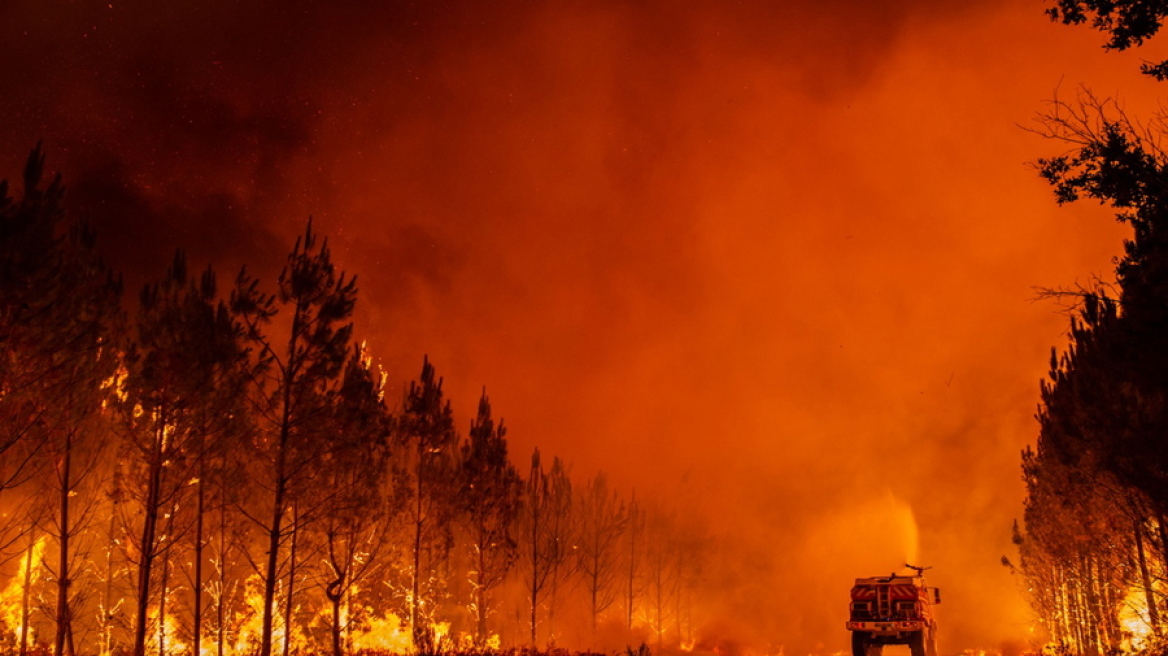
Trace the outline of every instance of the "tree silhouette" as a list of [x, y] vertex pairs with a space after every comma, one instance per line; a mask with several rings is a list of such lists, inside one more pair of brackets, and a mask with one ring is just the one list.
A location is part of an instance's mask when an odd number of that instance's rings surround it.
[[597, 628], [600, 615], [611, 606], [618, 596], [617, 582], [620, 563], [620, 540], [626, 526], [627, 510], [624, 502], [609, 488], [606, 476], [601, 473], [592, 478], [581, 492], [577, 502], [578, 529], [577, 540], [577, 568], [584, 581], [584, 590], [587, 597], [593, 635]]
[[354, 348], [345, 370], [344, 378], [334, 405], [332, 427], [343, 436], [342, 443], [319, 474], [326, 480], [325, 487], [332, 491], [330, 500], [316, 527], [325, 550], [324, 594], [331, 605], [331, 641], [334, 656], [343, 654], [342, 634], [345, 628], [342, 621], [342, 606], [349, 593], [370, 571], [384, 549], [390, 516], [397, 508], [391, 506], [392, 476], [385, 475], [392, 464], [389, 458], [391, 417], [382, 397], [383, 380], [375, 375], [360, 348]]
[[1133, 227], [1133, 235], [1124, 243], [1124, 256], [1117, 261], [1118, 297], [1113, 299], [1102, 292], [1086, 293], [1082, 309], [1072, 326], [1072, 344], [1062, 362], [1055, 365], [1050, 385], [1044, 389], [1044, 404], [1058, 403], [1063, 398], [1071, 398], [1067, 412], [1045, 418], [1048, 424], [1066, 419], [1057, 436], [1078, 442], [1058, 445], [1066, 453], [1076, 452], [1147, 496], [1158, 513], [1168, 513], [1168, 452], [1161, 447], [1161, 437], [1168, 428], [1168, 190], [1162, 182], [1168, 174], [1163, 152], [1144, 138], [1138, 128], [1121, 116], [1108, 116], [1108, 104], [1087, 96], [1078, 107], [1059, 102], [1045, 120], [1049, 135], [1069, 143], [1076, 149], [1070, 154], [1038, 160], [1041, 174], [1054, 186], [1060, 204], [1090, 197], [1117, 209], [1117, 218]]
[[626, 567], [625, 582], [625, 601], [626, 629], [632, 630], [634, 623], [634, 617], [638, 599], [644, 586], [642, 568], [643, 552], [645, 548], [646, 513], [641, 504], [637, 499], [634, 493], [629, 502], [627, 510], [627, 524], [624, 533], [626, 547], [625, 552], [625, 563]]
[[42, 498], [54, 495], [58, 503], [47, 523], [58, 548], [54, 576], [56, 583], [54, 655], [76, 652], [73, 638], [75, 557], [72, 540], [80, 536], [90, 518], [85, 511], [95, 502], [93, 478], [101, 453], [105, 428], [99, 413], [110, 391], [117, 364], [116, 342], [121, 332], [120, 283], [97, 256], [95, 232], [83, 223], [66, 219], [62, 200], [65, 192], [58, 175], [42, 190], [44, 155], [38, 146], [28, 157], [23, 178], [23, 193], [17, 202], [8, 196], [6, 182], [0, 183], [0, 337], [3, 365], [0, 369], [0, 489], [25, 482], [37, 457], [49, 473], [39, 478]]
[[434, 368], [425, 356], [419, 381], [412, 381], [406, 394], [396, 433], [406, 471], [405, 495], [408, 503], [409, 541], [408, 554], [409, 583], [408, 602], [409, 622], [416, 647], [430, 642], [428, 615], [436, 604], [437, 582], [432, 576], [438, 564], [446, 560], [452, 541], [453, 498], [456, 488], [455, 452], [458, 437], [454, 427], [452, 410], [442, 391], [442, 379], [436, 376]]
[[[572, 494], [571, 481], [561, 460], [555, 457], [550, 471], [544, 469], [540, 451], [537, 447], [533, 452], [529, 473], [526, 481], [519, 523], [522, 536], [520, 550], [523, 564], [525, 589], [528, 596], [530, 644], [534, 649], [537, 645], [538, 611], [542, 602], [548, 607], [549, 625], [555, 609], [555, 588], [566, 579], [570, 569], [574, 535], [572, 529]], [[544, 591], [550, 591], [550, 599], [541, 602]], [[549, 640], [553, 637], [549, 626]]]
[[460, 473], [461, 488], [458, 498], [462, 517], [468, 532], [472, 567], [471, 576], [476, 617], [476, 643], [481, 647], [486, 641], [491, 590], [500, 584], [511, 569], [517, 556], [517, 543], [513, 535], [519, 511], [522, 483], [518, 473], [508, 458], [506, 432], [502, 420], [496, 424], [492, 418], [490, 402], [484, 390], [479, 402], [477, 415], [471, 424], [467, 441], [461, 448]]
[[[238, 328], [222, 302], [217, 302], [215, 275], [209, 268], [197, 279], [188, 275], [185, 255], [180, 251], [161, 282], [146, 286], [141, 292], [134, 339], [127, 348], [122, 413], [128, 449], [122, 463], [131, 466], [128, 478], [137, 502], [131, 523], [139, 524], [135, 547], [138, 572], [133, 653], [139, 656], [145, 654], [155, 560], [162, 558], [165, 571], [178, 536], [174, 531], [163, 531], [158, 522], [164, 518], [174, 525], [180, 505], [192, 494], [195, 498], [194, 513], [188, 513], [194, 532], [194, 646], [200, 645], [202, 617], [203, 514], [212, 445], [225, 439], [239, 385], [235, 381], [243, 355]], [[165, 590], [160, 590], [159, 607], [165, 603]], [[164, 612], [158, 612], [158, 622], [164, 620]]]
[[[296, 499], [312, 481], [313, 470], [335, 445], [335, 434], [328, 431], [322, 421], [331, 406], [349, 352], [352, 324], [348, 322], [353, 312], [357, 290], [355, 280], [336, 270], [326, 241], [318, 245], [310, 220], [304, 236], [297, 240], [278, 279], [278, 293], [274, 298], [258, 292], [258, 284], [245, 273], [241, 273], [232, 297], [232, 310], [239, 316], [256, 351], [258, 378], [257, 408], [263, 424], [254, 445], [267, 491], [266, 516], [252, 515], [266, 535], [266, 561], [263, 567], [263, 608], [259, 656], [271, 656], [276, 583], [281, 574], [281, 556], [289, 537], [293, 542], [300, 525], [292, 511]], [[280, 347], [264, 330], [276, 313], [277, 303], [290, 315], [287, 320], [285, 346]], [[295, 557], [289, 557], [289, 568], [295, 567]], [[285, 634], [285, 647], [292, 634]]]

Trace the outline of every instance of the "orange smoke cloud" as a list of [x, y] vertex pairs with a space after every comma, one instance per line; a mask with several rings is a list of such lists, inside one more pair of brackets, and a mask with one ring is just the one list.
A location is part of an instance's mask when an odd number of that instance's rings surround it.
[[1124, 232], [1096, 207], [1059, 208], [1026, 161], [1060, 148], [1019, 129], [1054, 91], [1083, 83], [1106, 95], [1121, 87], [1131, 107], [1146, 106], [1157, 92], [1135, 72], [1140, 54], [1105, 54], [1092, 34], [1047, 24], [1039, 6], [986, 2], [951, 12], [931, 2], [795, 3], [734, 9], [719, 3], [565, 3], [407, 10], [354, 2], [332, 13], [260, 2], [252, 11], [221, 6], [164, 20], [132, 2], [70, 13], [51, 22], [30, 2], [17, 2], [0, 28], [0, 48], [24, 56], [36, 80], [9, 69], [0, 80], [16, 90], [0, 101], [0, 142], [9, 172], [39, 136], [94, 218], [113, 258], [141, 277], [161, 268], [178, 245], [231, 271], [242, 262], [269, 271], [312, 212], [345, 268], [361, 276], [360, 331], [395, 381], [415, 376], [423, 352], [437, 364], [465, 424], [483, 383], [509, 426], [512, 454], [520, 462], [535, 446], [657, 497], [682, 499], [734, 545], [735, 559], [714, 571], [726, 592], [714, 612], [756, 644], [786, 645], [788, 654], [844, 650], [843, 621], [851, 578], [885, 573], [907, 559], [935, 567], [930, 581], [944, 589], [942, 650], [993, 646], [1025, 636], [1029, 613], [998, 558], [1010, 549], [1010, 523], [1020, 512], [1019, 451], [1037, 431], [1031, 416], [1050, 346], [1061, 344], [1066, 321], [1052, 306], [1033, 303], [1034, 289], [1107, 274]]

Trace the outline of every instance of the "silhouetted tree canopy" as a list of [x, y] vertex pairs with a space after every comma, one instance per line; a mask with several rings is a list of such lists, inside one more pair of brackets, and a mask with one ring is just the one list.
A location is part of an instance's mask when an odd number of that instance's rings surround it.
[[[1163, 21], [1168, 15], [1168, 3], [1163, 0], [1057, 0], [1056, 5], [1045, 10], [1052, 19], [1067, 25], [1089, 23], [1092, 27], [1111, 36], [1105, 48], [1123, 51], [1134, 46], [1139, 46], [1158, 33]], [[1168, 79], [1168, 61], [1156, 63], [1146, 63], [1141, 67], [1143, 72], [1160, 80]]]

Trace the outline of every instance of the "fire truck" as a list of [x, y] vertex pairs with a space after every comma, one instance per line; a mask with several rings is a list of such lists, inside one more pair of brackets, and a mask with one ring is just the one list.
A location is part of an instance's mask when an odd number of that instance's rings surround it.
[[915, 573], [908, 575], [891, 574], [886, 577], [858, 578], [851, 590], [850, 616], [845, 628], [852, 632], [852, 656], [880, 656], [883, 646], [896, 644], [909, 645], [912, 656], [936, 656], [937, 624], [933, 606], [940, 603], [940, 589], [927, 587], [923, 572], [930, 568], [905, 565]]

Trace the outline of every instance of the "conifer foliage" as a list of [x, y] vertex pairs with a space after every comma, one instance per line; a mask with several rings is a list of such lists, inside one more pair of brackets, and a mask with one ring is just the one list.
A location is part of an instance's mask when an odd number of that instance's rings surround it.
[[[1059, 0], [1046, 11], [1053, 20], [1069, 24], [1090, 23], [1092, 27], [1110, 35], [1105, 48], [1116, 50], [1123, 50], [1140, 45], [1158, 33], [1163, 22], [1168, 16], [1168, 3], [1163, 0]], [[1144, 63], [1141, 71], [1160, 80], [1168, 79], [1168, 62]]]

